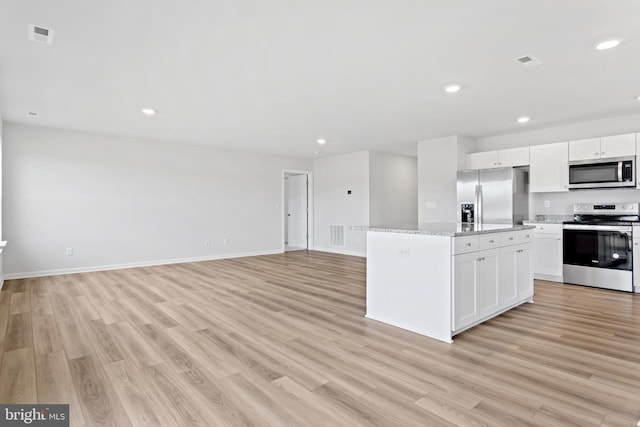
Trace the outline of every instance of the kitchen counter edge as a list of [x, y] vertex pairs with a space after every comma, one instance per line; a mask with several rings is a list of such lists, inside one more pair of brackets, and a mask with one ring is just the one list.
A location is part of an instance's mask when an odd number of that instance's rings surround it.
[[405, 234], [414, 234], [455, 237], [495, 233], [499, 233], [533, 229], [535, 229], [535, 225], [505, 225], [504, 228], [500, 228], [481, 230], [458, 231], [442, 230], [442, 224], [436, 224], [430, 229], [428, 224], [420, 227], [423, 229], [409, 228], [396, 228], [392, 226], [387, 227], [383, 226], [353, 226], [349, 227], [350, 230], [357, 231], [387, 232]]

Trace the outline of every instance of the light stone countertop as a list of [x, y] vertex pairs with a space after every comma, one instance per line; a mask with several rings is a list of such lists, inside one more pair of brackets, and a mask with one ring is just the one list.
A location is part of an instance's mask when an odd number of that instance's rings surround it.
[[572, 221], [575, 217], [572, 215], [535, 215], [535, 219], [529, 221], [525, 221], [526, 223], [539, 224], [561, 224], [565, 221]]
[[424, 223], [417, 225], [391, 225], [369, 226], [353, 226], [349, 227], [351, 230], [358, 231], [391, 232], [396, 233], [429, 235], [457, 237], [470, 235], [502, 232], [515, 231], [536, 228], [532, 225], [504, 224], [485, 224], [451, 223]]

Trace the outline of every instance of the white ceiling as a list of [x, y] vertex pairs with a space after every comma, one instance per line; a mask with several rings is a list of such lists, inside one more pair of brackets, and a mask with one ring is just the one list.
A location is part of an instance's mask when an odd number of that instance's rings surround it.
[[[454, 134], [478, 137], [640, 111], [640, 2], [636, 0], [313, 0], [191, 0], [187, 1], [85, 0], [2, 0], [0, 4], [0, 112], [7, 121], [314, 158], [315, 140], [321, 137], [328, 139], [319, 156], [365, 149], [403, 148], [409, 142]], [[53, 45], [32, 42], [27, 37], [29, 23], [54, 29]], [[611, 36], [624, 40], [618, 48], [597, 52], [592, 45]], [[544, 63], [528, 69], [511, 59], [531, 53]], [[453, 95], [443, 92], [444, 85], [460, 82], [463, 90]], [[157, 108], [158, 114], [151, 118], [141, 115], [141, 107]], [[521, 115], [531, 116], [531, 122], [522, 126], [514, 121]]]

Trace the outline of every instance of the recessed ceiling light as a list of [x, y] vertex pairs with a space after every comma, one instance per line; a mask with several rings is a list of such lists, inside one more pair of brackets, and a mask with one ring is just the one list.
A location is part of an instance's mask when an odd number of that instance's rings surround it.
[[156, 110], [155, 110], [151, 108], [142, 108], [142, 113], [148, 116], [152, 116], [156, 114]]
[[318, 139], [317, 142], [318, 144], [323, 145], [327, 142], [326, 140], [321, 138], [322, 139]]
[[445, 91], [448, 93], [454, 93], [458, 92], [461, 88], [460, 85], [450, 85], [445, 87]]
[[519, 123], [525, 123], [529, 122], [530, 118], [525, 116], [518, 118], [517, 121]]
[[603, 41], [599, 43], [594, 47], [598, 50], [605, 50], [613, 48], [619, 45], [621, 41], [622, 40], [616, 39], [613, 39], [609, 40]]
[[640, 97], [639, 95], [636, 99], [640, 101]]

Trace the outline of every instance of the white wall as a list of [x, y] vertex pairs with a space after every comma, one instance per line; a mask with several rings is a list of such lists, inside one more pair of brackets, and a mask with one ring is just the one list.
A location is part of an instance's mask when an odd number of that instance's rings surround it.
[[[370, 214], [369, 160], [369, 151], [364, 151], [321, 158], [313, 160], [314, 186], [314, 248], [319, 250], [357, 255], [366, 255], [366, 232], [346, 230], [345, 235], [345, 247], [330, 246], [330, 224], [347, 226], [369, 225]], [[350, 189], [352, 194], [347, 194]]]
[[410, 224], [418, 224], [418, 195], [417, 158], [388, 153], [370, 151], [370, 225]]
[[[506, 148], [543, 144], [618, 134], [640, 132], [640, 114], [636, 114], [582, 122], [542, 129], [538, 129], [506, 135], [483, 138], [477, 141], [478, 147], [477, 151], [487, 151]], [[530, 201], [530, 210], [533, 219], [537, 214], [549, 215], [572, 214], [572, 207], [573, 203], [592, 202], [614, 203], [619, 202], [640, 202], [640, 190], [630, 189], [613, 189], [611, 190], [584, 190], [555, 193], [532, 193]], [[550, 207], [544, 207], [544, 201], [549, 201]]]
[[[104, 268], [123, 265], [150, 264], [180, 260], [213, 258], [249, 254], [280, 252], [282, 244], [282, 169], [310, 170], [311, 162], [305, 160], [223, 150], [210, 147], [133, 139], [6, 123], [4, 130], [4, 237], [10, 242], [5, 253], [5, 273], [12, 277]], [[74, 248], [74, 256], [65, 256], [66, 247]], [[204, 246], [204, 240], [210, 240], [210, 246]]]
[[[3, 230], [2, 225], [3, 221], [2, 210], [2, 204], [3, 196], [2, 198], [3, 166], [3, 155], [2, 157], [3, 149], [3, 120], [0, 114], [0, 241], [4, 240], [2, 230]], [[0, 249], [0, 290], [4, 283], [4, 258], [3, 249]]]
[[475, 151], [475, 141], [456, 135], [418, 142], [418, 201], [419, 223], [455, 222], [457, 209], [456, 187], [457, 179], [457, 171], [465, 168], [466, 162], [466, 155], [470, 152]]
[[636, 114], [596, 120], [584, 121], [566, 125], [544, 128], [503, 135], [481, 138], [477, 140], [477, 151], [488, 151], [500, 149], [543, 144], [611, 135], [636, 132], [640, 132], [640, 114]]

